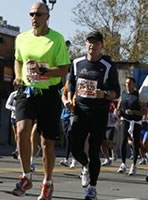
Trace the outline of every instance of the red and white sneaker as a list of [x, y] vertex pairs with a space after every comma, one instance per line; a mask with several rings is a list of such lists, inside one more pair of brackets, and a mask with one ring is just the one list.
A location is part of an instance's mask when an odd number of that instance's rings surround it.
[[32, 180], [27, 178], [28, 177], [21, 177], [20, 180], [20, 182], [16, 183], [16, 187], [15, 188], [13, 191], [13, 195], [18, 196], [24, 196], [26, 191], [32, 188]]
[[54, 190], [54, 188], [53, 184], [49, 184], [45, 183], [47, 184], [43, 184], [41, 189], [41, 193], [37, 200], [51, 200], [52, 199], [52, 195]]

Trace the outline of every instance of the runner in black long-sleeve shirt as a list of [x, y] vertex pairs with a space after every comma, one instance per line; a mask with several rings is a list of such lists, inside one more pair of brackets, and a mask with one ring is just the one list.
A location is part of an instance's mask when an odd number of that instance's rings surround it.
[[[72, 65], [69, 79], [69, 83], [68, 96], [70, 103], [75, 92], [76, 96], [74, 120], [72, 126], [72, 136], [71, 140], [72, 144], [72, 152], [75, 159], [79, 161], [83, 165], [82, 178], [82, 186], [88, 185], [88, 189], [85, 198], [86, 200], [97, 199], [96, 188], [97, 180], [99, 175], [100, 169], [100, 159], [99, 157], [100, 147], [103, 141], [106, 130], [108, 116], [109, 106], [110, 101], [120, 96], [120, 88], [118, 78], [118, 74], [116, 69], [110, 60], [107, 56], [102, 56], [101, 52], [103, 47], [103, 35], [99, 32], [92, 32], [87, 36], [86, 41], [87, 55], [80, 58], [75, 59]], [[89, 160], [84, 151], [84, 143], [89, 133]], [[88, 182], [88, 178], [90, 179]]]

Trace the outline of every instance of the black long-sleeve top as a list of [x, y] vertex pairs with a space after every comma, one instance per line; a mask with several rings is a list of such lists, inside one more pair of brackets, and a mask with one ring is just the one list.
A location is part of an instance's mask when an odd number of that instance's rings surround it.
[[83, 107], [90, 108], [103, 108], [108, 107], [108, 106], [110, 102], [104, 98], [105, 99], [100, 99], [96, 98], [95, 92], [95, 89], [100, 89], [105, 91], [109, 91], [113, 90], [116, 92], [117, 98], [120, 96], [120, 87], [118, 77], [118, 73], [116, 68], [110, 60], [106, 59], [106, 57], [102, 56], [99, 60], [95, 61], [89, 61], [86, 56], [84, 56], [74, 60], [72, 64], [69, 79], [69, 86], [68, 91], [74, 93], [72, 94], [76, 93], [76, 104]]
[[139, 96], [138, 91], [134, 91], [133, 93], [129, 93], [125, 91], [123, 91], [121, 97], [121, 116], [128, 120], [131, 120], [138, 121], [142, 119], [142, 114], [141, 116], [137, 115], [129, 115], [124, 112], [128, 109], [133, 110], [140, 111], [141, 108], [139, 102]]

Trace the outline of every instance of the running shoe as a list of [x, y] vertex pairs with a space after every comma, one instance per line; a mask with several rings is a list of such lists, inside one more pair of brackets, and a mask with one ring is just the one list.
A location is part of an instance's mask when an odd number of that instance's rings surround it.
[[87, 170], [83, 168], [81, 172], [81, 181], [82, 187], [87, 187], [89, 183], [89, 174], [88, 170]]
[[137, 169], [135, 165], [133, 163], [131, 166], [128, 174], [129, 176], [136, 175], [136, 169]]
[[28, 177], [21, 177], [20, 180], [20, 182], [16, 183], [16, 187], [15, 188], [13, 191], [13, 195], [18, 196], [24, 196], [26, 191], [32, 188], [32, 180], [27, 178]]
[[74, 159], [72, 159], [72, 161], [70, 165], [70, 167], [71, 169], [76, 167], [76, 160]]
[[52, 184], [43, 184], [41, 189], [41, 193], [37, 200], [51, 200], [52, 199], [52, 195], [54, 190], [53, 182]]
[[86, 192], [87, 192], [86, 197], [85, 195], [85, 200], [97, 200], [97, 195], [96, 188], [92, 186], [89, 185]]
[[105, 161], [100, 165], [105, 166], [110, 166], [112, 162], [112, 160], [110, 159], [105, 159]]
[[147, 162], [145, 158], [142, 158], [139, 162], [140, 165], [146, 165]]
[[126, 172], [126, 167], [124, 163], [122, 163], [117, 171], [118, 173], [122, 173]]
[[65, 160], [61, 160], [60, 163], [62, 166], [68, 167], [69, 165], [69, 164], [68, 160], [64, 159]]

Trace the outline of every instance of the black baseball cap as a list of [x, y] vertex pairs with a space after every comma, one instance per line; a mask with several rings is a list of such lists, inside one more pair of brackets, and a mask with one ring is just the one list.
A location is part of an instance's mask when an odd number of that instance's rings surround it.
[[103, 42], [103, 35], [98, 31], [95, 31], [91, 32], [87, 35], [86, 40], [90, 40], [88, 39], [93, 38], [97, 41], [99, 41]]

